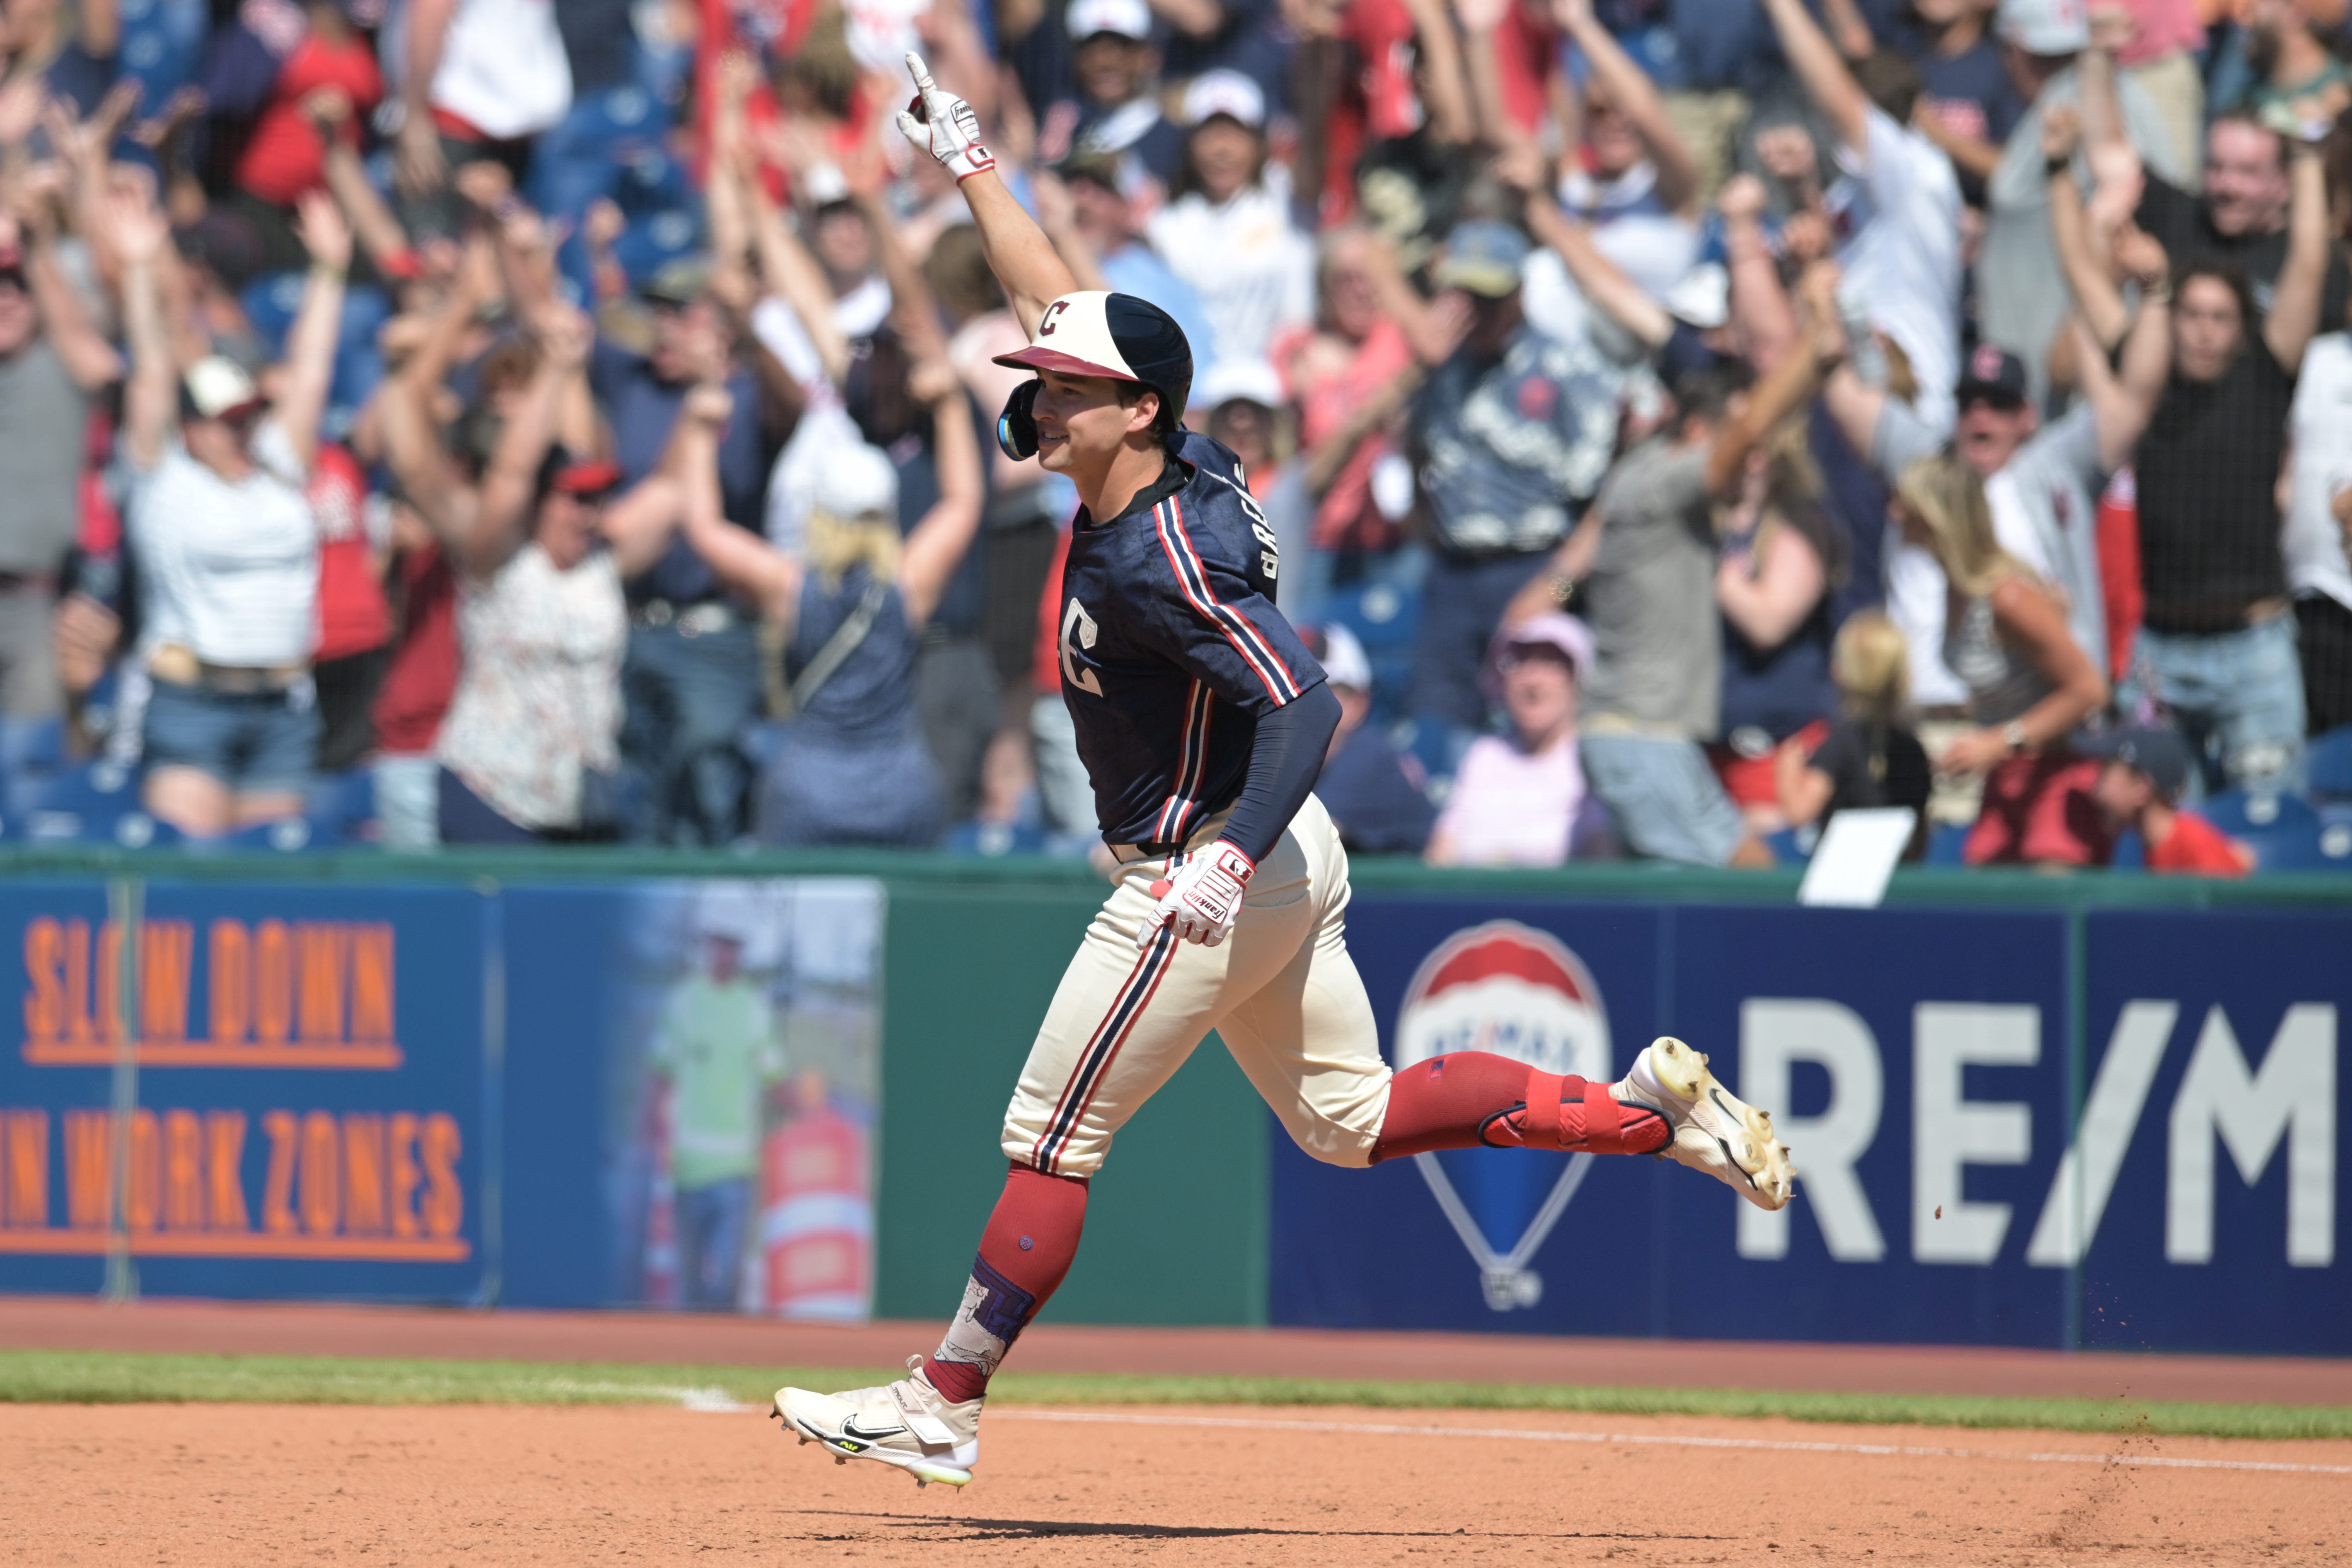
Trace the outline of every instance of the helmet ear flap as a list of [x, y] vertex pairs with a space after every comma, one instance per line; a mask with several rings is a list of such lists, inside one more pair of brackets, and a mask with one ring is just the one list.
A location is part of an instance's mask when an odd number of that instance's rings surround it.
[[996, 437], [1001, 449], [1013, 460], [1021, 461], [1035, 456], [1038, 449], [1038, 434], [1034, 414], [1034, 400], [1042, 385], [1042, 380], [1033, 379], [1017, 387], [1009, 397], [996, 425]]

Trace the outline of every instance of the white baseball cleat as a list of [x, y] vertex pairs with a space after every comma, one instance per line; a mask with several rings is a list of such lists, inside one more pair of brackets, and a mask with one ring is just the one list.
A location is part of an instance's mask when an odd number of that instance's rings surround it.
[[842, 1464], [853, 1457], [900, 1467], [914, 1477], [919, 1488], [936, 1481], [960, 1488], [970, 1482], [978, 1454], [977, 1424], [985, 1398], [959, 1403], [947, 1401], [921, 1373], [922, 1356], [908, 1358], [908, 1376], [886, 1386], [828, 1394], [787, 1386], [776, 1392], [772, 1411], [803, 1442], [818, 1441]]
[[1611, 1086], [1612, 1096], [1622, 1103], [1647, 1106], [1666, 1118], [1675, 1132], [1659, 1155], [1715, 1176], [1765, 1210], [1778, 1211], [1789, 1203], [1796, 1173], [1788, 1148], [1776, 1141], [1769, 1114], [1742, 1102], [1721, 1085], [1707, 1068], [1708, 1058], [1679, 1039], [1662, 1036], [1643, 1050], [1623, 1079]]

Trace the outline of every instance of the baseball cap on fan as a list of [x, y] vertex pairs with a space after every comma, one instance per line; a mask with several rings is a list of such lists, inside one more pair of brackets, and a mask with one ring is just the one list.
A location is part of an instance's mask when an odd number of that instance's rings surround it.
[[897, 521], [898, 476], [887, 456], [869, 444], [858, 443], [841, 447], [827, 456], [819, 468], [812, 498], [814, 509], [842, 521], [878, 519]]
[[1524, 267], [1531, 247], [1526, 237], [1515, 226], [1493, 220], [1473, 219], [1456, 225], [1446, 237], [1444, 253], [1435, 270], [1435, 279], [1441, 288], [1456, 289], [1485, 299], [1500, 300], [1520, 289]]
[[1193, 374], [1192, 354], [1181, 329], [1167, 312], [1150, 302], [1124, 293], [1081, 289], [1063, 296], [1046, 306], [1029, 348], [993, 358], [995, 364], [1085, 377], [1104, 377], [1147, 385], [1160, 392], [1166, 405], [1178, 415], [1186, 407]]
[[2088, 47], [2090, 39], [2085, 0], [2000, 0], [1996, 27], [2000, 37], [2032, 55], [2053, 57], [2074, 55]]
[[1150, 40], [1151, 34], [1151, 12], [1146, 0], [1073, 0], [1066, 12], [1066, 22], [1069, 38], [1075, 43], [1081, 43], [1105, 32], [1137, 43]]
[[257, 411], [264, 402], [252, 377], [239, 364], [223, 354], [207, 355], [192, 364], [183, 377], [182, 387], [187, 411], [197, 417], [215, 420], [231, 419]]
[[1969, 353], [1955, 389], [1956, 402], [1964, 406], [1973, 398], [1983, 398], [1999, 406], [2012, 408], [2023, 406], [2029, 395], [2029, 380], [2022, 360], [1991, 343], [1980, 343]]
[[1182, 99], [1182, 119], [1187, 127], [1196, 127], [1222, 114], [1254, 131], [1263, 128], [1266, 116], [1265, 94], [1256, 82], [1242, 73], [1226, 68], [1206, 71], [1192, 82]]

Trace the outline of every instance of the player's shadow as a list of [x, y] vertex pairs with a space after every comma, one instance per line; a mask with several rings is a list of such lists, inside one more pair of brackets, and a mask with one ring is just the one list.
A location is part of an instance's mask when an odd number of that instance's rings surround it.
[[1239, 1537], [1486, 1540], [1725, 1541], [1729, 1537], [1645, 1531], [1434, 1531], [1159, 1525], [1119, 1521], [1011, 1520], [947, 1514], [923, 1515], [803, 1509], [803, 1514], [831, 1518], [873, 1520], [894, 1527], [951, 1531], [953, 1539], [971, 1541], [1032, 1540], [1080, 1537], [1155, 1540], [1223, 1539]]

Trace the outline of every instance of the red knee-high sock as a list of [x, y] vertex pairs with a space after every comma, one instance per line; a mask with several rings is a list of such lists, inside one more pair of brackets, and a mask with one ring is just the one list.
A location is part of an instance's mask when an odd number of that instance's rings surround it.
[[1086, 1178], [1050, 1175], [1018, 1163], [1011, 1166], [1006, 1184], [982, 1237], [962, 1302], [939, 1349], [923, 1368], [932, 1385], [951, 1401], [978, 1398], [1014, 1340], [1063, 1281], [1074, 1260], [1082, 1232], [1087, 1189]]
[[1370, 1157], [1374, 1163], [1434, 1150], [1486, 1146], [1634, 1153], [1650, 1153], [1666, 1143], [1672, 1131], [1664, 1118], [1643, 1107], [1619, 1104], [1608, 1096], [1607, 1086], [1577, 1077], [1543, 1074], [1517, 1060], [1491, 1053], [1465, 1051], [1433, 1057], [1393, 1075], [1382, 1130]]

